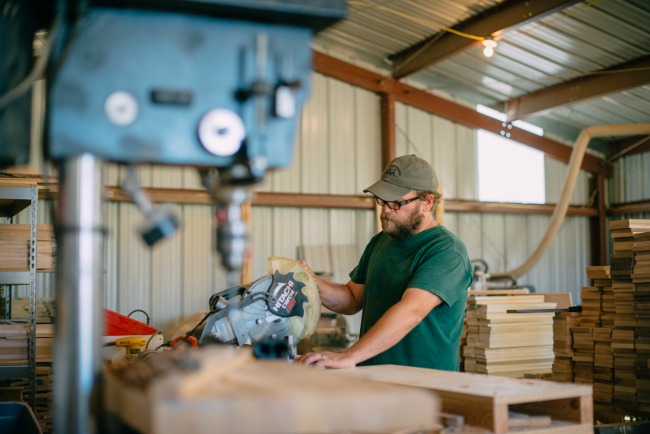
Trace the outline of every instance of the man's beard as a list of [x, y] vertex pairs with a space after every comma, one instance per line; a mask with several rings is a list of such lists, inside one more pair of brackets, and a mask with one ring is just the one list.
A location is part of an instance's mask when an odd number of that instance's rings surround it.
[[396, 240], [403, 240], [415, 234], [423, 221], [424, 217], [420, 211], [419, 203], [418, 206], [409, 214], [405, 218], [405, 222], [395, 220], [395, 214], [390, 215], [382, 214], [381, 217], [382, 228], [384, 232]]

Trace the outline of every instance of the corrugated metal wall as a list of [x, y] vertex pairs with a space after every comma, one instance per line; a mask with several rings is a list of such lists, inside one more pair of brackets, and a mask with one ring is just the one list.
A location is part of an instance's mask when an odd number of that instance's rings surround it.
[[613, 204], [647, 200], [650, 198], [650, 170], [650, 153], [644, 153], [623, 157], [615, 161], [614, 166], [614, 175], [607, 183], [609, 204]]
[[[614, 166], [614, 175], [606, 183], [608, 202], [613, 205], [646, 200], [650, 199], [650, 163], [650, 153], [644, 153], [623, 157], [615, 161]], [[623, 217], [613, 217], [608, 220], [618, 220], [622, 218], [637, 219], [650, 219], [650, 212], [627, 215]], [[608, 236], [608, 254], [611, 254], [612, 246], [611, 240]]]
[[[181, 216], [182, 228], [176, 236], [148, 250], [135, 232], [143, 220], [140, 212], [132, 204], [108, 202], [106, 224], [109, 231], [106, 249], [105, 306], [124, 314], [141, 308], [150, 314], [154, 326], [167, 330], [181, 318], [207, 308], [208, 296], [225, 288], [225, 277], [212, 246], [212, 226], [211, 207], [204, 205], [173, 205]], [[312, 96], [304, 109], [293, 163], [290, 168], [270, 173], [256, 191], [358, 195], [381, 175], [380, 126], [380, 101], [377, 95], [315, 73]], [[252, 278], [266, 274], [266, 259], [270, 256], [297, 257], [298, 246], [356, 245], [359, 255], [375, 230], [375, 213], [369, 210], [356, 210], [278, 207], [252, 207]], [[432, 162], [444, 187], [444, 196], [450, 199], [477, 199], [477, 181], [475, 131], [402, 104], [396, 106], [397, 154], [416, 153]], [[536, 247], [545, 231], [551, 217], [447, 212], [443, 223], [465, 241], [472, 259], [479, 258], [488, 262], [491, 271], [498, 272], [520, 265]], [[568, 218], [548, 254], [520, 283], [533, 285], [539, 292], [571, 292], [577, 302], [580, 288], [587, 283], [583, 270], [588, 260], [587, 220], [583, 218]], [[139, 170], [143, 187], [178, 188], [201, 188], [198, 177], [191, 169], [168, 167], [144, 167]], [[547, 195], [550, 202], [557, 202], [566, 171], [566, 164], [547, 160]], [[581, 174], [572, 202], [581, 205], [587, 201], [586, 175]], [[53, 292], [53, 275], [39, 274], [39, 296], [51, 296]], [[110, 164], [106, 170], [106, 185], [119, 185], [122, 169]], [[51, 202], [39, 201], [39, 222], [51, 223]], [[41, 157], [34, 155], [32, 163], [44, 170]], [[21, 212], [16, 221], [28, 223], [29, 215]], [[349, 264], [342, 264], [343, 270], [355, 264], [348, 258]], [[339, 280], [348, 278], [343, 274], [336, 276]], [[40, 98], [35, 105], [40, 110]]]

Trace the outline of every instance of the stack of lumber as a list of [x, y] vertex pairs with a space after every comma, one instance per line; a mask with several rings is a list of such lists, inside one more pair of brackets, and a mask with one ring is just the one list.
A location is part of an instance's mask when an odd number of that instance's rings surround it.
[[612, 332], [611, 328], [602, 327], [600, 328], [595, 328], [593, 333], [594, 345], [594, 360], [593, 367], [594, 401], [600, 403], [610, 406], [613, 402], [614, 392], [614, 359], [611, 346]]
[[[35, 404], [34, 412], [43, 432], [51, 432], [52, 424], [52, 377], [53, 343], [54, 326], [50, 324], [36, 324], [36, 364], [35, 371], [36, 375]], [[0, 324], [0, 366], [16, 366], [28, 364], [28, 347], [29, 325], [24, 323], [5, 322]], [[23, 400], [30, 402], [31, 398], [29, 392], [29, 379], [25, 379], [6, 381], [2, 388], [9, 390], [17, 389], [22, 391]]]
[[553, 381], [574, 382], [574, 377], [573, 358], [574, 354], [573, 347], [573, 341], [571, 329], [578, 326], [581, 316], [580, 312], [556, 312], [553, 318], [553, 341], [554, 361], [552, 367], [552, 374], [551, 378]]
[[609, 226], [613, 244], [612, 259], [612, 277], [615, 305], [614, 326], [611, 337], [611, 346], [614, 359], [614, 403], [616, 407], [637, 413], [650, 414], [650, 389], [648, 385], [650, 378], [650, 371], [647, 366], [650, 353], [648, 346], [650, 338], [650, 269], [648, 262], [650, 258], [650, 220], [631, 219], [611, 221]]
[[[25, 271], [29, 270], [30, 242], [31, 225], [27, 224], [0, 224], [0, 270]], [[56, 246], [53, 226], [42, 224], [37, 226], [36, 235], [37, 244], [36, 255], [36, 269], [39, 271], [53, 271], [55, 267]]]
[[[594, 389], [594, 401], [606, 405], [612, 405], [614, 393], [614, 383], [613, 356], [611, 348], [611, 337], [615, 314], [614, 297], [612, 285], [612, 266], [588, 266], [586, 269], [587, 277], [592, 280], [592, 286], [582, 288], [582, 315], [581, 326], [591, 328], [590, 335], [590, 345], [593, 350], [593, 360], [589, 369], [586, 361], [581, 363], [582, 369], [581, 382], [592, 382]], [[609, 316], [605, 316], [605, 304], [607, 307]]]
[[587, 266], [586, 271], [587, 277], [593, 281], [593, 286], [586, 286], [581, 289], [582, 311], [581, 326], [588, 327], [599, 327], [602, 323], [601, 319], [603, 294], [607, 288], [611, 288], [612, 280], [611, 282], [610, 266]]
[[573, 340], [573, 344], [574, 354], [573, 358], [574, 364], [574, 382], [579, 383], [593, 383], [594, 342], [593, 339], [593, 328], [579, 326], [573, 327], [571, 331]]
[[[48, 297], [36, 298], [35, 303], [35, 321], [38, 323], [53, 323], [55, 312], [55, 302], [54, 298]], [[23, 297], [16, 298], [11, 301], [11, 320], [29, 320], [29, 298]]]
[[[9, 322], [0, 324], [0, 365], [6, 366], [21, 365], [27, 364], [28, 360], [28, 348], [29, 326], [23, 323], [14, 323]], [[53, 338], [54, 331], [52, 324], [36, 324], [36, 362], [52, 362]]]
[[469, 296], [466, 315], [467, 325], [466, 345], [463, 349], [465, 371], [479, 373], [513, 377], [522, 377], [526, 374], [551, 373], [554, 356], [553, 349], [553, 319], [557, 302], [546, 302], [543, 294], [528, 294], [526, 295], [478, 296]]
[[635, 342], [637, 382], [636, 383], [638, 406], [641, 411], [650, 414], [650, 226], [647, 232], [635, 233], [633, 237], [634, 264], [632, 274], [632, 280], [635, 285], [634, 301], [636, 317]]

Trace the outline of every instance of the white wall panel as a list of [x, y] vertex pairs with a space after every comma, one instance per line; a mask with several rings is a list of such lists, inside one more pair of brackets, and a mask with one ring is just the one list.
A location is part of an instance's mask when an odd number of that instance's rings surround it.
[[[546, 202], [551, 203], [557, 203], [560, 197], [566, 183], [566, 179], [568, 171], [568, 164], [547, 157], [545, 160], [545, 178]], [[570, 204], [579, 205], [583, 205], [587, 203], [589, 199], [589, 181], [590, 175], [584, 171], [580, 171], [575, 184], [571, 197]]]
[[434, 117], [433, 135], [433, 144], [434, 154], [431, 162], [443, 188], [442, 190], [444, 197], [456, 199], [459, 195], [459, 191], [457, 177], [459, 174], [459, 166], [456, 160], [456, 129], [454, 123], [442, 118]]
[[458, 217], [458, 225], [456, 234], [464, 243], [467, 249], [470, 259], [482, 258], [483, 254], [483, 243], [482, 230], [481, 215], [473, 213], [461, 213]]
[[[296, 157], [292, 166], [282, 170], [298, 171], [302, 174], [297, 191], [305, 193], [326, 193], [328, 188], [329, 172], [328, 160], [329, 124], [327, 104], [329, 87], [327, 78], [314, 74], [312, 84], [312, 93], [310, 99], [304, 106], [302, 113], [302, 120], [298, 135], [299, 139], [296, 149]], [[270, 174], [271, 178], [275, 174]]]
[[267, 258], [273, 250], [273, 220], [274, 208], [268, 207], [254, 207], [251, 212], [250, 239], [251, 241], [250, 248], [252, 256], [251, 259], [251, 273], [254, 279], [262, 276], [266, 273], [267, 267]]
[[213, 269], [220, 266], [214, 252], [214, 229], [211, 208], [206, 206], [194, 205], [185, 205], [182, 212], [183, 224], [178, 234], [182, 237], [182, 254], [180, 260], [179, 268], [182, 275], [179, 287], [181, 294], [179, 306], [181, 315], [187, 316], [201, 310], [208, 310], [208, 301], [210, 296], [223, 288], [215, 286], [215, 281], [213, 277]]
[[[459, 230], [459, 222], [458, 224], [459, 219], [462, 214], [456, 213], [445, 212], [443, 216], [443, 225], [449, 229], [449, 230], [455, 234], [458, 234]], [[444, 195], [443, 198], [444, 201]]]
[[455, 128], [456, 132], [454, 146], [457, 150], [456, 161], [454, 166], [456, 170], [457, 188], [455, 196], [456, 199], [472, 200], [478, 200], [477, 188], [478, 176], [476, 159], [477, 160], [476, 134], [475, 130], [457, 124]]
[[[151, 255], [150, 251], [136, 233], [138, 227], [143, 221], [141, 214], [133, 204], [116, 204], [119, 208], [117, 226], [116, 230], [108, 229], [118, 238], [118, 258], [117, 269], [108, 271], [117, 273], [117, 303], [116, 310], [121, 313], [126, 314], [135, 309], [142, 309], [150, 313], [152, 308], [151, 301], [152, 296], [151, 275]], [[164, 322], [168, 318], [155, 318], [156, 323]]]
[[189, 189], [202, 189], [204, 188], [200, 177], [197, 170], [195, 168], [188, 167], [179, 169], [182, 171], [181, 176], [182, 181], [181, 184], [182, 188]]
[[618, 159], [614, 163], [614, 175], [607, 182], [609, 202], [613, 204], [638, 201], [646, 200], [650, 199], [650, 153], [646, 153], [636, 154]]
[[300, 220], [301, 212], [299, 208], [290, 208], [278, 207], [273, 209], [273, 225], [272, 230], [273, 238], [272, 251], [266, 256], [279, 256], [293, 258], [297, 258], [297, 248], [301, 242]]
[[346, 210], [334, 209], [330, 211], [331, 231], [331, 236], [329, 242], [326, 244], [341, 245], [350, 244], [355, 238], [356, 227], [355, 214], [355, 210]]
[[118, 307], [119, 280], [118, 276], [119, 256], [119, 229], [120, 215], [119, 217], [120, 205], [112, 201], [111, 203], [106, 203], [104, 208], [106, 212], [104, 224], [107, 229], [107, 235], [105, 241], [105, 265], [104, 292], [104, 307], [116, 311]]
[[[151, 310], [150, 314], [164, 330], [171, 325], [170, 321], [176, 322], [180, 319], [182, 311], [182, 290], [181, 286], [183, 269], [182, 251], [183, 239], [182, 233], [177, 233], [173, 236], [163, 239], [150, 248], [151, 258]], [[179, 211], [177, 205], [175, 212]]]
[[331, 239], [330, 226], [330, 210], [309, 208], [302, 210], [302, 218], [303, 222], [301, 226], [302, 233], [301, 240], [302, 243], [308, 245], [320, 245], [329, 244]]
[[348, 152], [355, 154], [355, 160], [356, 164], [351, 173], [346, 175], [355, 180], [353, 194], [362, 194], [363, 190], [374, 183], [380, 177], [383, 170], [381, 162], [381, 155], [380, 112], [380, 98], [375, 94], [355, 87], [354, 91], [355, 103], [355, 140]]
[[494, 271], [505, 269], [505, 261], [507, 253], [506, 247], [506, 220], [504, 215], [486, 214], [481, 216], [480, 223], [482, 228], [490, 228], [482, 232], [482, 253], [480, 257], [489, 264], [490, 269]]
[[506, 272], [516, 268], [523, 264], [533, 251], [534, 247], [530, 241], [531, 237], [529, 229], [529, 217], [520, 215], [504, 215], [504, 256], [505, 262], [500, 270], [496, 266], [489, 268], [493, 272]]
[[354, 101], [355, 93], [353, 87], [349, 85], [336, 80], [331, 80], [328, 106], [329, 128], [329, 149], [328, 158], [323, 162], [329, 166], [329, 186], [328, 193], [333, 194], [360, 194], [361, 192], [356, 190], [356, 186], [354, 174], [356, 169], [356, 154], [353, 150], [355, 137], [354, 130], [357, 123], [355, 116], [355, 105]]
[[432, 120], [429, 114], [421, 110], [412, 107], [406, 106], [404, 124], [401, 128], [405, 140], [401, 142], [405, 144], [404, 152], [395, 154], [398, 156], [405, 154], [414, 154], [432, 163], [432, 152], [433, 148], [432, 137]]
[[362, 211], [355, 211], [355, 221], [356, 229], [355, 238], [349, 241], [358, 245], [359, 253], [362, 253], [363, 249], [372, 236], [377, 233], [376, 217], [374, 212]]

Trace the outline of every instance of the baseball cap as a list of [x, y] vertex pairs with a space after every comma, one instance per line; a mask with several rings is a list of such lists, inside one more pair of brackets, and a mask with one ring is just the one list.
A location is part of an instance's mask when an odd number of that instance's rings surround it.
[[402, 197], [412, 190], [421, 191], [436, 191], [438, 187], [439, 182], [435, 173], [431, 165], [426, 161], [414, 155], [405, 155], [393, 159], [386, 167], [383, 172], [381, 179], [363, 191], [368, 192], [386, 201], [393, 201]]

